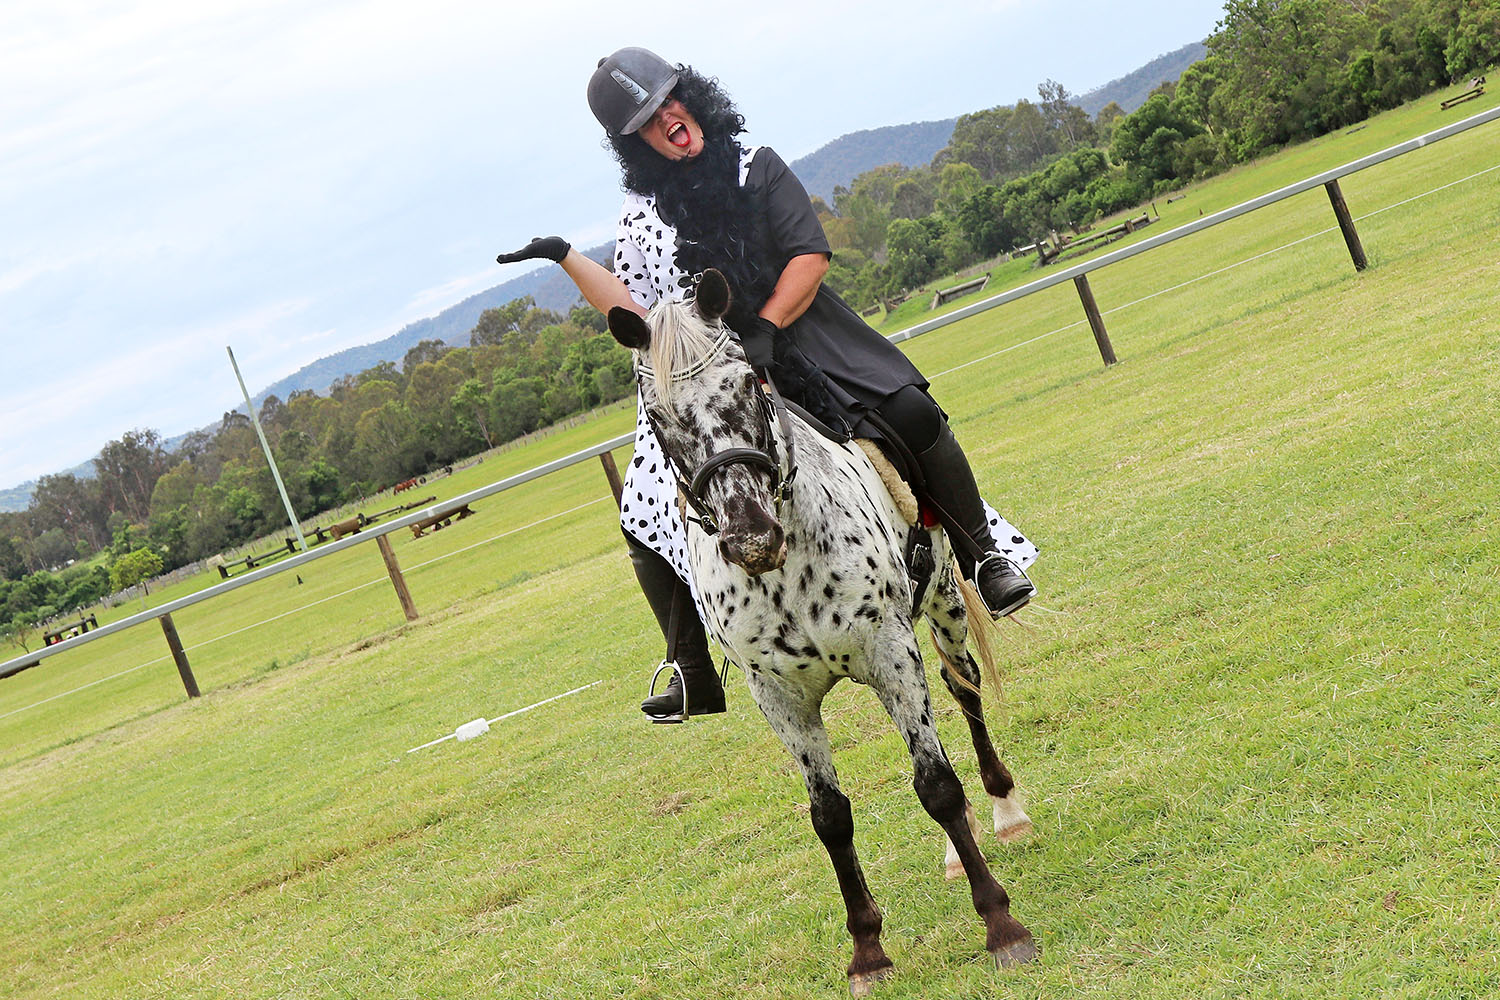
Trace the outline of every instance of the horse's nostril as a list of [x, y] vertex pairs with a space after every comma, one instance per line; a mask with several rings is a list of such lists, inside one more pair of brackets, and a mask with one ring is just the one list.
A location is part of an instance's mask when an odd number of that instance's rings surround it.
[[718, 544], [720, 552], [725, 560], [744, 569], [750, 575], [755, 576], [781, 568], [786, 560], [786, 547], [783, 532], [777, 524], [773, 529], [758, 533], [740, 533], [724, 532], [720, 537]]

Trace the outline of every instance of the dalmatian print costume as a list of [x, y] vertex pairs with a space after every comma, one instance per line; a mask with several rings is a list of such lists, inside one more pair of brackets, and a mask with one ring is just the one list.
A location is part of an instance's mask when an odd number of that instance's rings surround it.
[[[689, 566], [686, 531], [677, 506], [678, 484], [673, 469], [664, 456], [639, 400], [634, 455], [624, 478], [620, 523], [627, 533], [668, 560], [680, 578], [690, 586], [701, 617], [704, 608]], [[692, 293], [693, 279], [676, 265], [676, 230], [657, 213], [654, 197], [631, 192], [626, 195], [618, 223], [613, 269], [636, 303], [646, 309], [662, 300], [680, 301]], [[1024, 568], [1034, 563], [1038, 548], [986, 503], [989, 525], [999, 551]], [[741, 151], [738, 180], [743, 187], [757, 153], [765, 147], [751, 147]]]

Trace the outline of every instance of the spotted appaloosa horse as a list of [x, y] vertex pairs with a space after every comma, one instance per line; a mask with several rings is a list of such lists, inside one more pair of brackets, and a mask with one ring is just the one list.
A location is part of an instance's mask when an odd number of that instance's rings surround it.
[[[610, 330], [623, 345], [636, 351], [638, 379], [648, 416], [683, 485], [689, 556], [709, 631], [744, 673], [755, 702], [801, 769], [810, 799], [812, 825], [831, 857], [846, 906], [855, 951], [847, 973], [856, 997], [893, 969], [880, 943], [882, 916], [867, 886], [854, 849], [851, 802], [841, 793], [819, 707], [826, 693], [843, 677], [871, 686], [903, 736], [913, 761], [916, 795], [948, 836], [948, 876], [967, 875], [975, 908], [986, 923], [986, 948], [1002, 966], [1032, 960], [1038, 953], [1030, 932], [1010, 914], [1008, 893], [995, 881], [977, 844], [975, 818], [939, 739], [913, 625], [914, 608], [928, 616], [943, 665], [942, 676], [967, 717], [985, 788], [992, 800], [997, 834], [1009, 841], [1031, 830], [1015, 796], [1013, 781], [991, 746], [979, 699], [980, 672], [965, 646], [971, 624], [945, 539], [934, 531], [935, 571], [916, 596], [904, 557], [910, 532], [924, 530], [907, 524], [865, 453], [852, 444], [836, 444], [770, 404], [739, 345], [721, 323], [730, 295], [722, 276], [711, 270], [702, 277], [693, 303], [660, 303], [644, 318], [620, 307], [609, 311]], [[790, 496], [786, 496], [787, 456], [795, 463]]]

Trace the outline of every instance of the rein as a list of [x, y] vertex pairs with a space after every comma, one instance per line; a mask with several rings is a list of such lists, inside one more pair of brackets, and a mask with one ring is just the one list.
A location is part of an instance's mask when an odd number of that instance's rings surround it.
[[[648, 407], [645, 414], [663, 452], [676, 473], [680, 492], [697, 517], [687, 517], [710, 536], [717, 534], [721, 528], [703, 497], [704, 490], [717, 472], [730, 465], [750, 465], [769, 471], [773, 478], [772, 495], [773, 505], [778, 519], [784, 503], [790, 499], [796, 471], [793, 440], [788, 410], [768, 371], [752, 366], [754, 372], [769, 391], [756, 393], [769, 444], [768, 450], [744, 447], [729, 448], [709, 456], [690, 476], [676, 457], [667, 450], [663, 436]], [[688, 367], [669, 375], [670, 382], [682, 382], [700, 375], [720, 356], [731, 339], [731, 330], [722, 325], [720, 334], [706, 354]], [[637, 378], [656, 378], [655, 370], [638, 359], [636, 365]], [[786, 454], [779, 453], [776, 431], [779, 426]]]

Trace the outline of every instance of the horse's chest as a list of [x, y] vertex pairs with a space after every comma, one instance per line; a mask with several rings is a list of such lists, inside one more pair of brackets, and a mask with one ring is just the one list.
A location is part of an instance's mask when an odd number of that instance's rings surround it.
[[711, 631], [733, 660], [745, 668], [795, 672], [818, 664], [838, 676], [858, 676], [861, 664], [869, 660], [888, 616], [907, 607], [907, 577], [886, 535], [877, 529], [876, 519], [849, 518], [847, 508], [833, 516], [816, 505], [804, 505], [796, 522], [788, 524], [788, 558], [782, 569], [753, 578], [721, 560], [710, 538], [691, 546], [695, 574]]

